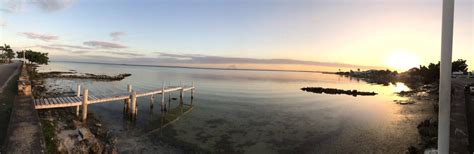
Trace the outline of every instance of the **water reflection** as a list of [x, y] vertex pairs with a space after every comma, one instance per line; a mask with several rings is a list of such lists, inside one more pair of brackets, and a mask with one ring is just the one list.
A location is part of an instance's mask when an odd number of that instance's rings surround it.
[[[133, 73], [131, 77], [115, 82], [93, 82], [85, 80], [47, 80], [48, 83], [62, 85], [64, 89], [72, 89], [63, 85], [75, 85], [79, 83], [88, 88], [91, 94], [110, 94], [127, 91], [127, 84], [133, 84], [136, 91], [147, 91], [161, 86], [163, 82], [194, 81], [198, 84], [195, 99], [191, 99], [187, 93], [182, 103], [171, 98], [179, 98], [178, 93], [169, 93], [165, 95], [165, 100], [170, 108], [168, 112], [160, 112], [160, 107], [149, 108], [150, 98], [137, 98], [139, 114], [135, 122], [123, 119], [120, 113], [123, 109], [123, 102], [90, 105], [91, 113], [98, 116], [111, 131], [118, 136], [119, 152], [138, 145], [147, 145], [139, 148], [151, 150], [162, 149], [163, 143], [188, 147], [192, 151], [200, 148], [210, 152], [235, 153], [289, 153], [299, 149], [305, 152], [330, 153], [403, 153], [409, 145], [415, 145], [418, 139], [416, 126], [420, 116], [411, 113], [419, 113], [419, 108], [409, 112], [392, 101], [401, 98], [393, 93], [408, 88], [401, 83], [387, 86], [368, 84], [363, 80], [358, 81], [336, 75], [315, 73], [287, 72], [232, 71], [224, 70], [202, 70], [144, 67], [60, 63], [61, 67], [66, 70], [73, 69], [83, 72], [113, 74], [122, 73]], [[354, 89], [362, 91], [374, 91], [379, 95], [368, 97], [356, 97], [340, 95], [319, 95], [303, 92], [299, 89], [308, 86], [344, 89]], [[373, 149], [384, 149], [380, 151], [369, 151]], [[162, 99], [155, 99], [160, 104]]]
[[396, 83], [395, 83], [393, 91], [394, 93], [398, 93], [402, 91], [407, 91], [411, 90], [410, 88], [403, 83], [402, 82], [398, 82]]

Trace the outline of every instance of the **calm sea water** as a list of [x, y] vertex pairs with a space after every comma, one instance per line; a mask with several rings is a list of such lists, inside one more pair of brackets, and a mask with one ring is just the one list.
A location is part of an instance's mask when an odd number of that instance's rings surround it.
[[[163, 82], [168, 85], [177, 85], [181, 82], [189, 86], [193, 80], [197, 86], [192, 110], [181, 116], [178, 120], [166, 127], [161, 128], [159, 103], [160, 97], [156, 98], [155, 107], [150, 109], [150, 98], [138, 98], [138, 118], [134, 123], [122, 117], [123, 101], [90, 105], [91, 112], [118, 137], [118, 149], [123, 152], [185, 152], [194, 151], [236, 153], [345, 153], [402, 153], [411, 145], [415, 145], [420, 141], [416, 125], [430, 115], [426, 113], [431, 107], [427, 102], [419, 102], [413, 105], [398, 105], [392, 101], [403, 99], [393, 93], [402, 90], [409, 90], [401, 82], [390, 86], [372, 85], [362, 81], [328, 74], [296, 72], [248, 71], [169, 68], [134, 66], [54, 62], [49, 65], [40, 67], [40, 71], [62, 71], [75, 70], [82, 73], [88, 73], [114, 75], [121, 73], [129, 73], [133, 75], [121, 81], [111, 82], [84, 80], [50, 79], [45, 81], [54, 88], [60, 88], [65, 91], [74, 91], [77, 83], [89, 89], [91, 95], [119, 93], [126, 91], [128, 84], [132, 84], [135, 90], [144, 91], [161, 88]], [[359, 96], [315, 94], [301, 91], [300, 88], [309, 86], [345, 89], [356, 89], [362, 91], [374, 91], [379, 94], [375, 96]], [[190, 105], [190, 94], [185, 92], [184, 103]], [[178, 101], [170, 101], [173, 107], [178, 106]], [[177, 97], [177, 92], [170, 97]]]

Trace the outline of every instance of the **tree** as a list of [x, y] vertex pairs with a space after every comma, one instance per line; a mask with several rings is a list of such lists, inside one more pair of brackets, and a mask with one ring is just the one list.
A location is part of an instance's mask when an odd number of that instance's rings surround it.
[[466, 60], [460, 59], [457, 60], [452, 63], [452, 71], [455, 72], [459, 72], [459, 71], [464, 73], [465, 74], [467, 73], [468, 69], [468, 65], [466, 64]]
[[[32, 63], [41, 64], [48, 64], [49, 60], [48, 53], [43, 53], [34, 51], [27, 49], [29, 50], [26, 50], [20, 51], [25, 53], [25, 58]], [[22, 57], [23, 55], [22, 53], [18, 52], [19, 54], [17, 55]]]
[[14, 58], [15, 54], [9, 45], [5, 44], [3, 45], [5, 46], [0, 46], [0, 50], [2, 50], [2, 54], [1, 56], [3, 63], [5, 60], [6, 59], [7, 59], [9, 63], [10, 61], [11, 63], [11, 59]]

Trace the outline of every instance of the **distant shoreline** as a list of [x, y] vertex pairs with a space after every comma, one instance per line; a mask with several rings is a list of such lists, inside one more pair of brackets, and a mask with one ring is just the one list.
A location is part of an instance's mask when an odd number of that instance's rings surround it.
[[315, 73], [325, 73], [332, 74], [336, 72], [317, 71], [294, 70], [286, 70], [266, 69], [255, 69], [231, 68], [220, 68], [202, 67], [198, 67], [182, 66], [162, 65], [155, 65], [135, 64], [128, 64], [110, 63], [90, 62], [67, 61], [51, 61], [54, 62], [60, 62], [73, 63], [92, 64], [114, 65], [133, 66], [155, 67], [170, 68], [174, 68], [193, 69], [197, 69], [216, 70], [230, 70], [249, 71], [259, 71], [278, 72], [296, 72]]

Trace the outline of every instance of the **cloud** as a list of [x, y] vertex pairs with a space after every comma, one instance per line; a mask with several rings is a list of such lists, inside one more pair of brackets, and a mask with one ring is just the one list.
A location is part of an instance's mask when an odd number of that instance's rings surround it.
[[63, 9], [71, 5], [75, 1], [73, 0], [36, 0], [37, 4], [38, 7], [45, 11], [55, 11]]
[[43, 41], [47, 41], [56, 40], [58, 39], [58, 36], [45, 34], [41, 34], [30, 32], [25, 32], [21, 33], [21, 34], [30, 39], [38, 39]]
[[0, 21], [0, 27], [6, 27], [7, 26], [7, 22], [5, 21]]
[[125, 52], [109, 51], [105, 51], [103, 52], [116, 55], [127, 56], [131, 56], [135, 57], [140, 56], [144, 56], [144, 54], [135, 53], [129, 52]]
[[49, 46], [60, 47], [68, 48], [77, 49], [91, 49], [93, 48], [87, 47], [76, 45], [72, 45], [58, 44], [54, 44]]
[[125, 32], [121, 32], [117, 31], [118, 32], [111, 32], [110, 35], [111, 36], [113, 41], [118, 41], [122, 38], [119, 38], [126, 34]]
[[71, 53], [80, 54], [88, 53], [91, 51], [85, 50], [78, 50], [76, 51], [71, 51]]
[[370, 68], [367, 66], [362, 66], [340, 63], [321, 62], [313, 61], [308, 61], [289, 59], [267, 59], [247, 58], [233, 57], [211, 56], [195, 54], [177, 54], [158, 52], [154, 52], [158, 54], [158, 58], [156, 58], [162, 62], [169, 63], [176, 63], [199, 64], [285, 64], [308, 65], [323, 66], [346, 67], [353, 67]]
[[83, 42], [83, 44], [89, 46], [98, 48], [107, 49], [115, 49], [122, 48], [126, 48], [128, 47], [120, 44], [108, 42], [100, 41], [85, 41], [87, 42]]
[[1, 0], [1, 6], [0, 10], [4, 12], [11, 13], [18, 12], [22, 12], [24, 10], [26, 2], [25, 0]]
[[72, 5], [73, 1], [75, 0], [1, 0], [0, 3], [1, 5], [0, 10], [4, 12], [11, 13], [23, 12], [28, 5], [31, 5], [37, 7], [42, 10], [48, 12], [50, 12], [60, 10]]
[[55, 47], [44, 45], [38, 45], [37, 47], [48, 50], [52, 50], [63, 51], [71, 51], [64, 48], [60, 47]]

